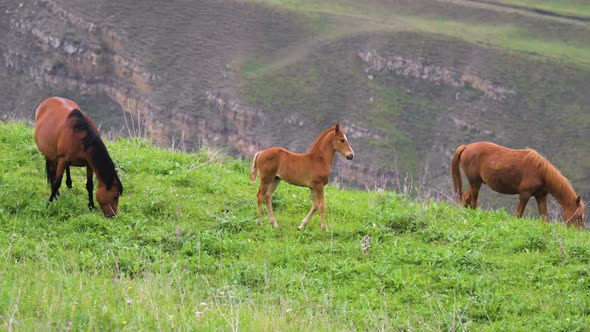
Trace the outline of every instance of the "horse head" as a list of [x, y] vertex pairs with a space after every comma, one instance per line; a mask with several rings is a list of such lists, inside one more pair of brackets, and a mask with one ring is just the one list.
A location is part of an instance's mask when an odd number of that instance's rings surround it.
[[337, 122], [334, 128], [334, 150], [338, 152], [348, 159], [348, 160], [352, 160], [354, 156], [354, 153], [348, 141], [346, 136], [340, 127], [339, 123]]
[[118, 201], [123, 191], [122, 185], [118, 177], [115, 176], [112, 183], [108, 186], [103, 184], [99, 182], [99, 185], [97, 189], [96, 196], [98, 202], [105, 216], [105, 217], [109, 218], [115, 216], [118, 210]]
[[571, 207], [564, 208], [562, 217], [564, 221], [568, 224], [576, 225], [580, 228], [582, 228], [584, 224], [585, 205], [580, 196], [577, 196], [575, 200], [575, 204], [571, 205]]

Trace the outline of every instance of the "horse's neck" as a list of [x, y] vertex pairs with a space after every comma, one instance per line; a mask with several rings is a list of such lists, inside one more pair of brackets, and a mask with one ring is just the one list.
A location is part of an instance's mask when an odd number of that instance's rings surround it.
[[569, 182], [562, 175], [549, 178], [546, 174], [545, 179], [546, 183], [548, 192], [555, 198], [562, 207], [567, 207], [572, 205], [575, 201], [576, 195], [575, 191]]
[[323, 138], [310, 150], [309, 154], [315, 157], [318, 157], [325, 161], [329, 165], [331, 165], [333, 161], [335, 152], [331, 143], [330, 134], [326, 134], [324, 138]]
[[[107, 151], [96, 144], [93, 144], [88, 148], [87, 153], [87, 159], [90, 166], [94, 172], [97, 179], [100, 184], [108, 182], [113, 180], [105, 178], [109, 174], [115, 174], [114, 165], [112, 165], [112, 161]], [[111, 164], [112, 166], [113, 169], [111, 169]]]

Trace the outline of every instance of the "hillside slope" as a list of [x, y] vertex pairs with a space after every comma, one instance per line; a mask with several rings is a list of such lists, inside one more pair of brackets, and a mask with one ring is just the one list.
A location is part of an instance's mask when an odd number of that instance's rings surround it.
[[[45, 97], [56, 94], [75, 98], [113, 136], [130, 133], [148, 136], [164, 146], [198, 147], [204, 144], [229, 147], [234, 155], [252, 156], [257, 149], [277, 144], [301, 153], [317, 133], [338, 120], [343, 123], [358, 157], [350, 163], [337, 158], [334, 176], [337, 182], [372, 187], [387, 187], [428, 197], [444, 197], [450, 193], [448, 166], [455, 147], [468, 141], [489, 140], [515, 148], [533, 147], [554, 163], [572, 182], [579, 194], [590, 197], [590, 143], [584, 139], [589, 128], [587, 83], [590, 79], [590, 27], [588, 22], [529, 11], [469, 1], [342, 1], [334, 2], [263, 0], [255, 1], [209, 1], [175, 2], [162, 6], [152, 0], [139, 2], [59, 0], [38, 0], [19, 3], [7, 1], [0, 3], [0, 50], [4, 66], [0, 66], [0, 93], [6, 105], [0, 110], [4, 117], [32, 119], [32, 110]], [[573, 0], [564, 15], [576, 9], [582, 17], [588, 12]], [[513, 199], [504, 199], [500, 205], [512, 210]], [[484, 193], [483, 203], [499, 197]], [[540, 9], [551, 8], [551, 0], [544, 1]]]
[[329, 330], [397, 330], [420, 331], [461, 330], [586, 330], [590, 325], [590, 277], [587, 266], [590, 260], [590, 233], [535, 219], [517, 219], [505, 213], [464, 210], [445, 203], [421, 203], [389, 191], [340, 190], [332, 186], [326, 187], [328, 232], [321, 232], [317, 215], [302, 233], [295, 229], [310, 208], [307, 189], [281, 184], [272, 200], [280, 227], [272, 228], [264, 215], [257, 224], [255, 200], [257, 185], [248, 182], [249, 162], [226, 157], [217, 150], [200, 150], [191, 154], [160, 149], [142, 139], [124, 139], [105, 142], [119, 170], [125, 188], [116, 218], [106, 219], [99, 210], [88, 211], [84, 170], [72, 168], [73, 189], [62, 188], [60, 198], [49, 205], [43, 158], [35, 146], [32, 127], [21, 124], [0, 122], [0, 168], [7, 171], [0, 173], [0, 327], [7, 330], [69, 329], [76, 330], [255, 330], [306, 331]]

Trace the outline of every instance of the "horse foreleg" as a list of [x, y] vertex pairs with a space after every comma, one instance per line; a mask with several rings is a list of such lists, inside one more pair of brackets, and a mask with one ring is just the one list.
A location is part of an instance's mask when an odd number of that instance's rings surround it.
[[[312, 188], [310, 190], [312, 203], [312, 207], [308, 213], [304, 218], [298, 228], [298, 230], [302, 230], [305, 228], [306, 224], [310, 221], [313, 216], [313, 215], [318, 209], [319, 205], [319, 201], [318, 197], [320, 192], [316, 189]], [[322, 220], [322, 224], [323, 226], [323, 222]]]
[[520, 193], [519, 196], [517, 208], [515, 215], [520, 218], [523, 215], [524, 211], [529, 199], [530, 199], [530, 194], [526, 193]]
[[544, 195], [540, 196], [535, 196], [535, 198], [537, 202], [538, 207], [540, 216], [546, 221], [548, 220], [547, 205], [547, 195]]
[[90, 209], [94, 209], [95, 205], [93, 199], [93, 171], [91, 167], [87, 165], [86, 171], [87, 169], [87, 175], [86, 188], [88, 192], [88, 202], [89, 200], [88, 206]]
[[63, 159], [59, 159], [55, 175], [54, 182], [50, 185], [52, 185], [52, 192], [48, 202], [52, 202], [59, 194], [59, 189], [61, 185], [62, 180], [64, 171], [68, 166], [66, 161]]
[[327, 230], [327, 226], [325, 218], [325, 204], [324, 193], [324, 189], [322, 186], [322, 190], [318, 190], [317, 200], [318, 198], [318, 207], [320, 211], [321, 223], [321, 228], [324, 232], [325, 231]]

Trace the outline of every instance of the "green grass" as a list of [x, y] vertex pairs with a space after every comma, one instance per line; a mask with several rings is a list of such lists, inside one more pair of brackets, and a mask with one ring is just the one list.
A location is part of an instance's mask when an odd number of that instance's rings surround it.
[[[524, 330], [581, 331], [590, 329], [590, 233], [532, 219], [516, 219], [502, 211], [491, 212], [463, 210], [445, 202], [417, 202], [397, 193], [338, 189], [329, 185], [326, 191], [328, 232], [321, 232], [317, 215], [302, 233], [295, 229], [310, 207], [307, 189], [281, 184], [273, 200], [280, 228], [272, 229], [265, 215], [257, 225], [255, 202], [256, 184], [248, 183], [249, 161], [233, 160], [208, 149], [189, 153], [167, 151], [135, 138], [106, 142], [125, 187], [118, 217], [105, 220], [99, 211], [87, 211], [83, 170], [72, 169], [74, 187], [70, 190], [64, 187], [58, 200], [47, 206], [49, 191], [43, 170], [44, 160], [35, 147], [32, 127], [13, 122], [0, 124], [0, 193], [3, 199], [0, 203], [0, 328], [7, 330], [279, 330], [283, 331], [320, 330]], [[372, 238], [370, 253], [362, 253], [359, 240], [368, 233]]]

